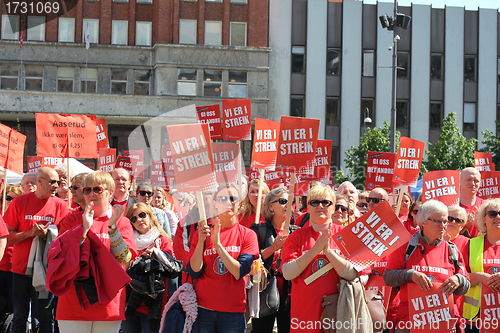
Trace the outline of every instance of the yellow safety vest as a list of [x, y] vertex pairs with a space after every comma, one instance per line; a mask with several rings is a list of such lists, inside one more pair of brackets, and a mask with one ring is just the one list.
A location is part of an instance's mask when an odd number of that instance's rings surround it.
[[[475, 322], [479, 314], [481, 297], [481, 283], [479, 283], [475, 286], [470, 288], [464, 297], [463, 316], [466, 319]], [[470, 240], [469, 247], [470, 252], [469, 255], [469, 265], [471, 273], [475, 273], [484, 272], [483, 263], [484, 241], [484, 235]]]

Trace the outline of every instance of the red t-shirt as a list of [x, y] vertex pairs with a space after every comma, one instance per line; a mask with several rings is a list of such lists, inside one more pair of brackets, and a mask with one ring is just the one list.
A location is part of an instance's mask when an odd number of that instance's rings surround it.
[[410, 234], [413, 235], [418, 231], [420, 230], [420, 226], [418, 224], [415, 226], [413, 226], [413, 222], [411, 220], [407, 220], [403, 222], [403, 224]]
[[[12, 253], [13, 245], [7, 245], [4, 251], [4, 254], [2, 259], [0, 262], [0, 271], [5, 271], [9, 272], [11, 270], [12, 262]], [[7, 237], [9, 234], [8, 230], [6, 226], [2, 217], [0, 215], [0, 238]]]
[[[460, 203], [460, 207], [464, 208], [467, 214], [469, 214], [475, 211], [481, 206], [484, 201], [483, 199], [476, 196], [476, 199], [474, 205], [470, 206], [466, 206]], [[473, 238], [478, 236], [478, 230], [475, 225], [472, 224], [468, 229], [467, 229], [472, 239]]]
[[[122, 288], [110, 302], [84, 310], [79, 303], [75, 288], [70, 288], [67, 293], [59, 297], [56, 315], [56, 320], [91, 321], [116, 321], [125, 319], [125, 300], [126, 302], [125, 288]], [[122, 216], [117, 220], [116, 225], [126, 244], [132, 253], [132, 257], [136, 257], [136, 247], [133, 229], [128, 218]], [[102, 217], [94, 218], [93, 222], [92, 229], [106, 247], [110, 249], [110, 241], [108, 231], [108, 225], [109, 217], [106, 215]], [[84, 212], [77, 212], [68, 216], [59, 224], [59, 232], [61, 234], [70, 229], [83, 223], [82, 216]]]
[[[303, 219], [307, 213], [307, 211], [306, 211], [302, 213], [298, 216], [298, 217], [293, 224], [297, 226], [301, 226], [300, 225]], [[308, 223], [303, 226], [304, 227], [310, 226], [309, 225]]]
[[[68, 204], [63, 200], [53, 196], [43, 200], [39, 199], [32, 193], [28, 193], [14, 198], [4, 216], [4, 221], [18, 232], [30, 231], [35, 223], [45, 224], [50, 223], [58, 226], [59, 222], [68, 214]], [[26, 273], [27, 264], [32, 242], [35, 237], [31, 237], [23, 241], [14, 245], [12, 263], [12, 272], [23, 275]]]
[[2, 217], [1, 215], [0, 218], [0, 238], [7, 237], [9, 234], [8, 230]]
[[[211, 241], [209, 236], [205, 242], [203, 254], [203, 270], [196, 284], [195, 289], [197, 296], [198, 305], [204, 308], [216, 311], [223, 312], [244, 313], [246, 302], [246, 278], [235, 279], [233, 275], [226, 269], [214, 246]], [[237, 222], [233, 226], [220, 230], [220, 242], [232, 258], [236, 260], [240, 254], [249, 254], [254, 256], [254, 258], [258, 258], [259, 254], [259, 248], [256, 233], [248, 228], [242, 226]], [[191, 257], [195, 249], [198, 241], [199, 234], [197, 230], [192, 238], [191, 245]]]
[[[256, 217], [256, 213], [250, 213], [252, 214], [245, 215], [245, 217], [241, 214], [238, 215], [238, 218], [239, 224], [244, 226], [248, 228], [254, 223], [255, 223]], [[259, 223], [264, 223], [265, 221], [264, 215], [260, 214]]]
[[[322, 250], [307, 266], [301, 274], [292, 280], [291, 305], [291, 332], [304, 332], [304, 326], [300, 327], [309, 321], [319, 321], [323, 309], [321, 306], [322, 296], [338, 293], [337, 285], [341, 280], [335, 269], [331, 269], [325, 274], [317, 279], [307, 287], [304, 280], [330, 262]], [[288, 236], [283, 248], [282, 253], [283, 264], [297, 259], [312, 248], [319, 237], [321, 233], [314, 231], [313, 226], [298, 229]], [[340, 253], [332, 237], [330, 240], [330, 247]], [[339, 231], [342, 227], [332, 224], [333, 234]], [[322, 333], [321, 328], [307, 330], [307, 332], [313, 332]]]

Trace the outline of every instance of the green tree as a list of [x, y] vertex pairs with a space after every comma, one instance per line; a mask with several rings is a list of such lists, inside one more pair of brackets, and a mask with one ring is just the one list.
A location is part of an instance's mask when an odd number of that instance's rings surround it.
[[[495, 136], [491, 131], [487, 130], [482, 132], [481, 132], [484, 138], [482, 142], [485, 147], [480, 150], [484, 152], [492, 153], [492, 160], [495, 165], [495, 169], [500, 172], [500, 141], [499, 137]], [[495, 121], [496, 125], [496, 129], [497, 133], [500, 133], [500, 121]]]
[[423, 163], [428, 171], [447, 170], [461, 170], [468, 167], [474, 166], [474, 152], [476, 148], [477, 140], [473, 138], [468, 140], [462, 135], [456, 121], [456, 113], [452, 112], [444, 119], [439, 138], [437, 143], [434, 144], [428, 143], [430, 149], [425, 152], [428, 156], [427, 161], [423, 162]]
[[[383, 128], [367, 128], [367, 133], [360, 138], [360, 145], [357, 147], [353, 146], [348, 150], [346, 152], [346, 159], [344, 160], [346, 163], [347, 174], [339, 170], [336, 175], [336, 182], [340, 184], [345, 181], [350, 181], [358, 188], [365, 188], [366, 178], [367, 154], [369, 151], [378, 152], [390, 152], [390, 124], [385, 120]], [[396, 151], [399, 145], [400, 132], [396, 130]]]

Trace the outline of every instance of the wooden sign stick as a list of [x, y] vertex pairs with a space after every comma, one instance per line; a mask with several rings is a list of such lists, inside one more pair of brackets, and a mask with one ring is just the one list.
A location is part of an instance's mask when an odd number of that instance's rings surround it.
[[241, 161], [241, 141], [239, 140], [237, 140], [238, 150], [238, 155], [236, 163], [236, 166], [238, 174], [237, 176], [238, 178], [238, 186], [239, 192], [241, 196], [243, 195], [242, 180]]
[[207, 223], [206, 213], [204, 205], [202, 191], [196, 191], [196, 201], [199, 212], [199, 215], [201, 220], [198, 222], [200, 227], [206, 225]]
[[4, 168], [4, 176], [3, 183], [2, 206], [2, 215], [6, 214], [5, 213], [5, 207], [6, 197], [7, 179], [7, 175], [8, 169]]
[[70, 178], [70, 166], [69, 157], [67, 157], [67, 173], [68, 191], [68, 210], [71, 210], [71, 192], [70, 188], [69, 188], [71, 184], [70, 183], [71, 179]]
[[407, 188], [407, 185], [402, 185], [401, 188], [398, 198], [397, 203], [396, 210], [395, 212], [396, 216], [399, 216], [400, 209], [402, 201], [403, 196]]
[[262, 201], [262, 194], [264, 179], [264, 174], [265, 170], [264, 169], [260, 169], [259, 185], [258, 194], [258, 198], [256, 210], [256, 216], [255, 223], [257, 223], [258, 224], [260, 220], [260, 216]]
[[292, 211], [292, 203], [294, 196], [294, 190], [296, 174], [295, 172], [291, 173], [290, 183], [288, 197], [287, 207], [285, 219], [284, 231], [284, 235], [287, 236], [289, 233], [289, 228]]
[[174, 180], [173, 177], [170, 177], [169, 180], [169, 192], [171, 193], [173, 189], [174, 184]]

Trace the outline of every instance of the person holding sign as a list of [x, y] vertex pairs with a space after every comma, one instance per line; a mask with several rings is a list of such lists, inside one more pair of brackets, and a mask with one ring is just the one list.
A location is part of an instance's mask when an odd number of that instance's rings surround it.
[[[239, 223], [244, 226], [249, 227], [256, 221], [256, 208], [258, 200], [259, 184], [259, 179], [254, 179], [248, 183], [248, 193], [243, 202], [240, 211], [239, 219]], [[262, 185], [262, 199], [265, 199], [267, 194], [269, 193], [269, 187], [264, 182]], [[264, 217], [261, 213], [259, 220], [262, 224], [265, 220]]]
[[430, 290], [434, 283], [442, 283], [440, 288], [442, 292], [448, 295], [452, 293], [457, 296], [464, 295], [469, 289], [470, 285], [463, 258], [454, 244], [443, 240], [448, 222], [448, 211], [446, 206], [441, 202], [434, 200], [429, 200], [422, 205], [417, 214], [417, 222], [420, 226], [421, 230], [414, 235], [411, 241], [389, 255], [387, 267], [384, 272], [384, 281], [386, 285], [394, 288], [400, 286], [400, 298], [401, 302], [396, 314], [396, 333], [409, 332], [414, 323], [410, 322], [409, 311], [408, 284], [414, 282], [424, 291]]
[[[322, 309], [321, 304], [323, 296], [339, 292], [337, 285], [341, 278], [352, 280], [356, 278], [358, 273], [349, 262], [342, 258], [332, 236], [342, 228], [332, 223], [331, 219], [336, 203], [335, 194], [330, 186], [318, 185], [309, 190], [307, 198], [307, 210], [310, 215], [310, 226], [299, 229], [289, 236], [284, 245], [282, 253], [283, 263], [282, 271], [285, 279], [292, 280], [291, 309], [291, 332], [302, 332], [307, 329], [307, 332], [322, 332], [321, 326], [314, 323], [319, 322]], [[329, 263], [334, 267], [307, 286], [304, 280]]]
[[198, 315], [195, 325], [199, 325], [199, 332], [234, 332], [244, 333], [246, 329], [245, 312], [246, 296], [245, 277], [250, 271], [253, 260], [259, 258], [259, 251], [257, 237], [254, 232], [238, 223], [237, 216], [241, 201], [237, 184], [221, 184], [215, 193], [213, 202], [218, 216], [214, 218], [213, 228], [201, 223], [191, 242], [191, 256], [187, 268], [191, 277], [198, 280], [195, 286], [198, 304]]

